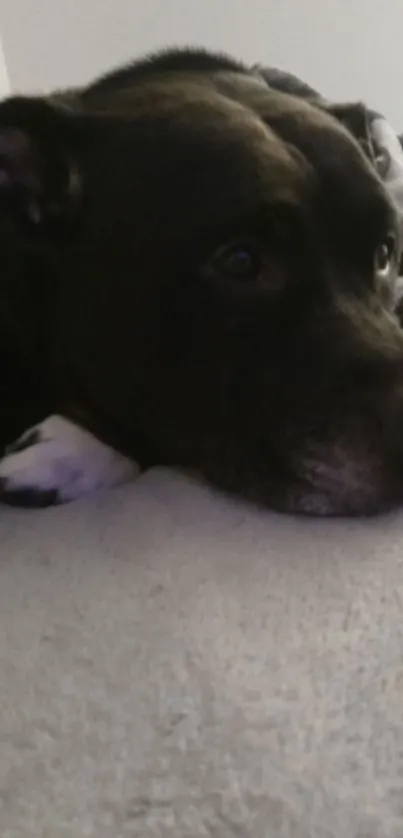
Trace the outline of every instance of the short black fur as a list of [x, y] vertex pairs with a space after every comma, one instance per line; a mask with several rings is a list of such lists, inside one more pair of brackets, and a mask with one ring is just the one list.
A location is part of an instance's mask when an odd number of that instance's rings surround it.
[[[250, 72], [231, 59], [187, 52], [162, 55], [118, 72], [69, 97], [68, 110], [61, 95], [48, 102], [12, 101], [0, 107], [0, 174], [4, 183], [0, 233], [12, 224], [14, 238], [4, 242], [2, 260], [12, 266], [17, 236], [20, 243], [22, 284], [30, 301], [42, 300], [29, 343], [34, 370], [39, 366], [35, 346], [41, 347], [40, 363], [55, 409], [73, 417], [141, 462], [167, 462], [196, 469], [216, 485], [281, 510], [320, 514], [369, 514], [403, 498], [403, 445], [395, 430], [403, 416], [403, 334], [393, 312], [393, 287], [399, 255], [395, 212], [378, 177], [356, 142], [324, 106], [252, 83]], [[376, 271], [377, 252], [394, 237], [389, 273]], [[19, 348], [10, 328], [3, 330], [11, 352]], [[9, 292], [2, 271], [0, 288], [5, 310]], [[39, 395], [34, 406], [36, 414], [50, 407]], [[24, 416], [32, 406], [28, 392]]]

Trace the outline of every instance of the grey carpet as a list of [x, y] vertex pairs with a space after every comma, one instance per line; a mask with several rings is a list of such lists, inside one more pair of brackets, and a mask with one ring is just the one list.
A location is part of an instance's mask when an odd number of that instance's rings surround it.
[[403, 838], [403, 512], [364, 522], [298, 520], [269, 514], [230, 500], [170, 471], [153, 471], [131, 486], [66, 507], [39, 513], [0, 509], [0, 838], [282, 838]]

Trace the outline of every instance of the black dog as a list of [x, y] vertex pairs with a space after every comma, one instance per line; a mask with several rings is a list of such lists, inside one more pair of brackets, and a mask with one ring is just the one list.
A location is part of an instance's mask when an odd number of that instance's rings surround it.
[[[10, 370], [18, 357], [21, 370], [17, 388], [10, 374], [4, 386], [8, 413], [20, 425], [41, 418], [50, 410], [59, 412], [23, 438], [0, 465], [3, 495], [6, 500], [45, 502], [67, 499], [95, 486], [122, 480], [134, 471], [125, 454], [145, 466], [158, 461], [195, 469], [216, 485], [281, 510], [319, 514], [370, 514], [403, 499], [403, 334], [394, 313], [400, 246], [398, 216], [374, 167], [363, 107], [332, 107], [269, 89], [262, 77], [232, 60], [199, 52], [175, 52], [152, 58], [110, 76], [83, 91], [57, 95], [51, 100], [13, 98], [0, 106], [0, 230], [3, 266], [1, 281], [4, 353]], [[13, 432], [8, 419], [3, 428], [5, 443]], [[362, 149], [340, 122], [358, 135]]]

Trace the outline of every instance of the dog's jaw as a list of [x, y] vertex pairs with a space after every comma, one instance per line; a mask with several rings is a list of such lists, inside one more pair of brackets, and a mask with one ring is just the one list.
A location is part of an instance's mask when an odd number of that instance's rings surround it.
[[34, 507], [40, 507], [63, 503], [74, 500], [97, 490], [106, 489], [128, 482], [136, 477], [138, 473], [137, 465], [97, 439], [92, 434], [59, 415], [53, 415], [25, 433], [8, 451], [7, 455], [0, 463], [0, 495], [2, 501], [11, 505]]

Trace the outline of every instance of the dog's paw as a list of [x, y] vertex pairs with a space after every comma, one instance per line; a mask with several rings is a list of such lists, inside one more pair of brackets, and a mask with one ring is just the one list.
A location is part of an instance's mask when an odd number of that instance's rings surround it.
[[94, 491], [115, 486], [133, 479], [138, 473], [137, 465], [96, 438], [92, 434], [59, 415], [53, 415], [25, 433], [16, 443], [9, 448], [4, 458], [0, 462], [0, 499], [6, 503], [19, 506], [40, 507], [71, 501]]

